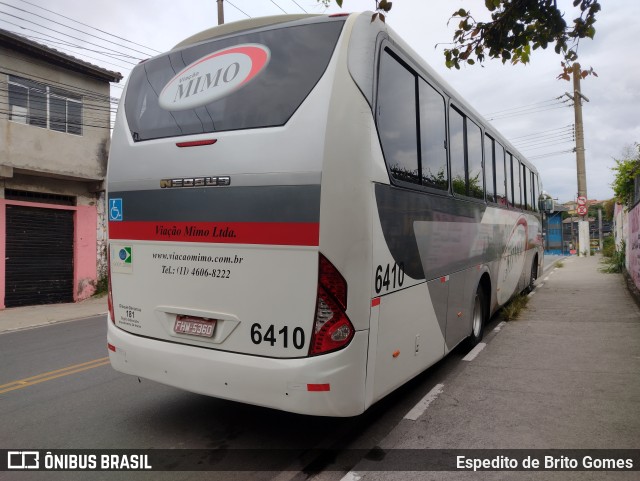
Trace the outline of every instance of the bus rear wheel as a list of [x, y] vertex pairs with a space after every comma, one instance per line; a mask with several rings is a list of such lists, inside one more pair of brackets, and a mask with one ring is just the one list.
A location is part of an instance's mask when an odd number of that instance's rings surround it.
[[525, 293], [529, 293], [533, 291], [535, 287], [535, 283], [537, 279], [538, 275], [538, 264], [537, 257], [535, 257], [532, 263], [529, 282], [526, 288], [525, 289]]
[[472, 320], [471, 332], [467, 340], [467, 344], [468, 348], [473, 348], [482, 340], [483, 336], [484, 327], [486, 320], [486, 307], [484, 289], [479, 284], [474, 298]]

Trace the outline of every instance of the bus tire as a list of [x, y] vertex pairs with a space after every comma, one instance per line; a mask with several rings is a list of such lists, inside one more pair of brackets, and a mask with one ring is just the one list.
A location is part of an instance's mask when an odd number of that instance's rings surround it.
[[482, 285], [479, 285], [476, 291], [474, 298], [472, 316], [472, 321], [471, 332], [466, 342], [468, 348], [470, 349], [476, 346], [482, 339], [487, 316], [487, 311], [485, 299], [485, 294]]
[[530, 274], [529, 282], [526, 288], [525, 289], [525, 293], [529, 293], [533, 291], [535, 287], [535, 283], [537, 279], [538, 275], [538, 266], [537, 255], [532, 262]]

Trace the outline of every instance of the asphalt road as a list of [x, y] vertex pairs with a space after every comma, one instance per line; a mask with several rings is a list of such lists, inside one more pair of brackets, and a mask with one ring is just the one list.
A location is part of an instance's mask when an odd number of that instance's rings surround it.
[[[124, 473], [58, 472], [0, 473], [0, 479], [152, 479], [188, 480], [193, 479], [257, 480], [266, 479], [307, 479], [310, 470], [322, 469], [322, 461], [314, 458], [313, 449], [374, 448], [418, 401], [438, 383], [462, 368], [460, 360], [466, 352], [458, 350], [359, 417], [344, 419], [306, 417], [202, 396], [115, 372], [108, 363], [106, 345], [106, 317], [93, 318], [15, 332], [0, 335], [0, 449], [177, 449], [286, 449], [292, 465], [309, 467], [305, 472], [220, 472]], [[322, 478], [339, 480], [351, 468], [345, 460], [345, 471], [326, 472]]]
[[[0, 449], [202, 449], [223, 451], [229, 449], [286, 449], [292, 466], [307, 466], [302, 472], [207, 472], [135, 473], [136, 479], [223, 479], [227, 480], [306, 479], [311, 471], [322, 470], [323, 464], [313, 449], [373, 449], [434, 386], [458, 375], [466, 366], [460, 362], [466, 351], [457, 348], [446, 358], [358, 417], [345, 419], [308, 417], [206, 397], [119, 373], [113, 370], [108, 363], [106, 345], [106, 316], [1, 334], [0, 342]], [[59, 473], [20, 473], [20, 479], [131, 479], [133, 473], [105, 473], [71, 472]], [[353, 465], [353, 451], [344, 455], [344, 471], [325, 472], [321, 478], [339, 480]], [[498, 321], [494, 319], [485, 328], [485, 343], [495, 335], [492, 331]], [[18, 473], [0, 473], [0, 479], [11, 479]]]

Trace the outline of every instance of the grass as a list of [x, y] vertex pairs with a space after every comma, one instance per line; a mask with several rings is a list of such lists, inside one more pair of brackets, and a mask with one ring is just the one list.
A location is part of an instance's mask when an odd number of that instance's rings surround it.
[[563, 261], [559, 261], [554, 265], [558, 268], [562, 268], [564, 267], [564, 263]]
[[507, 304], [503, 307], [501, 312], [501, 316], [504, 321], [512, 321], [517, 319], [521, 313], [526, 307], [530, 298], [525, 294], [520, 294], [515, 297]]
[[603, 257], [601, 262], [602, 266], [599, 270], [604, 273], [622, 273], [625, 267], [625, 243], [622, 242], [619, 250], [615, 250], [615, 245], [611, 249], [605, 241], [605, 247], [603, 250]]
[[107, 294], [108, 288], [108, 279], [105, 275], [104, 277], [98, 279], [98, 280], [96, 284], [96, 289], [93, 295], [97, 297], [101, 297]]
[[615, 256], [608, 258], [604, 256], [601, 262], [602, 266], [599, 270], [604, 273], [622, 273], [625, 266], [625, 255], [623, 251], [618, 251], [613, 255]]

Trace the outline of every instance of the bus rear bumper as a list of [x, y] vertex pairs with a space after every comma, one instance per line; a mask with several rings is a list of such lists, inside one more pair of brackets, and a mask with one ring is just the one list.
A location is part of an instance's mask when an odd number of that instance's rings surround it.
[[361, 414], [365, 409], [365, 390], [368, 331], [357, 331], [349, 346], [337, 352], [314, 357], [294, 359], [275, 359], [207, 349], [146, 338], [131, 334], [116, 327], [108, 320], [108, 337], [110, 363], [115, 370], [204, 395], [297, 413], [309, 415], [346, 417]]

